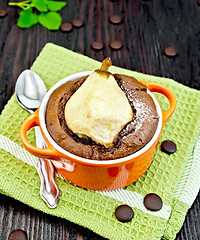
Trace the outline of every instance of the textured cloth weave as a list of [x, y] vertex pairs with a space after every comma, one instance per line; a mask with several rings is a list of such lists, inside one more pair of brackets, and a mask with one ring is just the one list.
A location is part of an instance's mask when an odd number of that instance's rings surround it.
[[[174, 113], [163, 129], [159, 143], [152, 164], [145, 174], [138, 180], [134, 183], [123, 189], [107, 192], [97, 192], [83, 189], [72, 184], [56, 176], [56, 181], [60, 190], [60, 197], [56, 209], [49, 209], [40, 197], [40, 180], [35, 168], [37, 159], [26, 152], [19, 138], [19, 130], [22, 122], [30, 115], [18, 105], [14, 94], [5, 107], [0, 117], [0, 192], [6, 195], [16, 199], [38, 210], [63, 218], [83, 226], [108, 239], [134, 239], [138, 240], [147, 239], [174, 239], [177, 233], [180, 229], [184, 221], [186, 213], [192, 204], [199, 190], [200, 182], [198, 178], [200, 170], [200, 145], [198, 140], [200, 121], [199, 115], [200, 111], [200, 92], [194, 89], [189, 88], [169, 79], [147, 75], [127, 70], [112, 66], [109, 70], [115, 72], [128, 75], [133, 76], [139, 80], [157, 82], [169, 87], [175, 94], [177, 101], [177, 106]], [[34, 71], [43, 79], [48, 89], [58, 81], [67, 76], [78, 72], [92, 70], [100, 68], [101, 63], [79, 54], [50, 43], [44, 47], [44, 48], [36, 60], [31, 68]], [[143, 199], [145, 195], [152, 192], [157, 194], [162, 198], [164, 205], [162, 209], [157, 212], [147, 211], [143, 205]], [[114, 214], [116, 207], [123, 203], [128, 203], [133, 209], [135, 214], [133, 219], [129, 222], [125, 223], [120, 222], [116, 219]], [[174, 141], [177, 145], [177, 151], [173, 154], [169, 155], [160, 151], [160, 145], [162, 141], [168, 139]], [[168, 101], [160, 94], [154, 94], [163, 110], [168, 108]], [[28, 135], [29, 141], [34, 144], [34, 132], [32, 129]]]

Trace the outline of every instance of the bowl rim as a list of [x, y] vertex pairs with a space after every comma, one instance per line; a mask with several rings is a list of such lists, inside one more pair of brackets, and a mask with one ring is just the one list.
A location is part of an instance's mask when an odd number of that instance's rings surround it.
[[51, 136], [48, 131], [46, 125], [45, 117], [46, 113], [46, 109], [49, 98], [53, 91], [68, 81], [77, 79], [84, 76], [89, 75], [94, 71], [83, 71], [85, 72], [81, 72], [70, 75], [62, 79], [52, 86], [43, 99], [39, 109], [39, 123], [45, 136], [49, 142], [51, 146], [61, 153], [73, 160], [75, 163], [77, 159], [77, 162], [89, 165], [97, 165], [101, 166], [106, 165], [114, 165], [122, 163], [129, 162], [129, 161], [139, 157], [146, 153], [152, 147], [159, 137], [161, 133], [163, 124], [163, 118], [162, 111], [158, 102], [152, 93], [147, 89], [148, 94], [151, 96], [155, 104], [158, 115], [159, 116], [157, 128], [154, 134], [154, 135], [148, 143], [139, 150], [136, 152], [130, 155], [124, 157], [111, 160], [100, 160], [102, 161], [88, 159], [81, 157], [71, 153], [64, 149], [58, 144], [55, 141]]

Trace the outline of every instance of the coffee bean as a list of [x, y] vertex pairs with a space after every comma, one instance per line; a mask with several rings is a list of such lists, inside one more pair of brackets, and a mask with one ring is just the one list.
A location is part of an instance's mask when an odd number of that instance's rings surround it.
[[144, 198], [144, 202], [143, 202], [145, 207], [149, 210], [152, 211], [158, 211], [162, 208], [163, 204], [162, 200], [158, 195], [153, 193], [151, 193], [147, 194]]
[[72, 22], [72, 23], [75, 28], [81, 28], [84, 24], [84, 22], [80, 19], [74, 19]]
[[72, 31], [73, 27], [73, 25], [69, 22], [63, 22], [60, 27], [61, 31], [65, 32], [69, 32]]
[[174, 47], [168, 46], [169, 47], [165, 47], [163, 50], [164, 54], [169, 57], [173, 57], [177, 56], [178, 52], [177, 51]]
[[5, 9], [0, 9], [0, 17], [2, 17], [2, 18], [6, 16], [8, 13]]
[[109, 17], [109, 21], [113, 24], [121, 24], [123, 19], [122, 18], [121, 16], [117, 15], [113, 15]]
[[169, 154], [171, 154], [175, 152], [176, 150], [176, 145], [173, 141], [167, 140], [166, 140], [162, 142], [161, 146], [161, 150], [166, 153]]
[[8, 239], [9, 240], [27, 240], [27, 236], [26, 232], [22, 231], [24, 230], [17, 229], [17, 230], [12, 231], [9, 236]]
[[91, 45], [91, 48], [97, 51], [98, 51], [102, 50], [104, 46], [102, 42], [98, 41], [94, 41]]
[[118, 50], [122, 48], [123, 46], [121, 42], [117, 40], [115, 40], [109, 43], [110, 48], [114, 50]]
[[122, 222], [127, 222], [131, 220], [133, 218], [134, 214], [134, 213], [131, 207], [127, 205], [121, 205], [117, 207], [115, 211], [115, 215], [118, 220]]

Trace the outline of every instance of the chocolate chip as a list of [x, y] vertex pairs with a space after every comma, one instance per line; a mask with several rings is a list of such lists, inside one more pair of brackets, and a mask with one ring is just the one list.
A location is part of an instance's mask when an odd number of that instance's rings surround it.
[[113, 24], [121, 24], [123, 19], [122, 18], [121, 16], [117, 15], [113, 15], [109, 17], [109, 21]]
[[164, 54], [169, 57], [175, 57], [178, 53], [176, 49], [174, 47], [168, 46], [169, 47], [165, 47], [163, 50]]
[[147, 194], [144, 198], [144, 205], [148, 210], [153, 211], [158, 211], [162, 208], [163, 204], [162, 200], [157, 194], [153, 193], [151, 193]]
[[114, 50], [118, 50], [122, 48], [123, 46], [121, 42], [117, 40], [115, 40], [109, 43], [110, 48]]
[[91, 48], [97, 51], [98, 51], [102, 50], [104, 46], [102, 42], [98, 41], [94, 41], [91, 45]]
[[73, 27], [73, 25], [69, 22], [63, 22], [60, 27], [61, 31], [65, 32], [69, 32], [72, 31]]
[[72, 23], [75, 28], [81, 28], [84, 24], [84, 22], [80, 19], [74, 19], [72, 22]]
[[171, 154], [175, 152], [176, 150], [176, 145], [173, 141], [167, 140], [166, 140], [162, 142], [161, 146], [161, 150], [166, 153], [169, 154]]
[[17, 230], [12, 231], [9, 236], [8, 239], [9, 240], [27, 240], [27, 236], [26, 232], [22, 231], [24, 230], [17, 229]]
[[0, 17], [5, 17], [8, 13], [5, 9], [0, 9]]
[[133, 218], [134, 214], [134, 213], [131, 207], [127, 205], [121, 205], [117, 207], [115, 211], [115, 215], [118, 220], [122, 222], [127, 222], [131, 220]]

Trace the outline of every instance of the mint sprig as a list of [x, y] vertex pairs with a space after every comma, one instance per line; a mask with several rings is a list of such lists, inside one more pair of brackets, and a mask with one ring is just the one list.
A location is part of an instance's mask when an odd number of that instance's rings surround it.
[[60, 14], [59, 14], [56, 12], [47, 12], [49, 13], [44, 14], [46, 13], [41, 13], [39, 16], [38, 20], [41, 25], [49, 29], [51, 29], [58, 30], [62, 22], [62, 18], [61, 18]]
[[25, 9], [20, 12], [20, 16], [18, 20], [17, 25], [22, 28], [28, 28], [38, 23], [38, 15], [33, 13], [32, 14], [32, 9], [31, 7], [26, 9]]
[[36, 8], [38, 11], [43, 12], [47, 12], [48, 11], [47, 4], [47, 0], [32, 0], [31, 5], [30, 3], [31, 6]]
[[[67, 4], [67, 3], [63, 1], [43, 0], [25, 0], [27, 1], [17, 2], [10, 2], [9, 5], [12, 6], [17, 6], [21, 8], [22, 10], [19, 15], [19, 18], [16, 25], [22, 28], [28, 28], [38, 23], [42, 25], [44, 27], [50, 30], [58, 30], [62, 22], [62, 20], [61, 15], [56, 11], [59, 11], [64, 8]], [[34, 7], [40, 13], [38, 14], [34, 13], [33, 11]]]
[[56, 12], [61, 10], [62, 8], [66, 6], [66, 2], [56, 1], [54, 1], [50, 0], [52, 1], [47, 1], [47, 6], [50, 11], [56, 11]]

